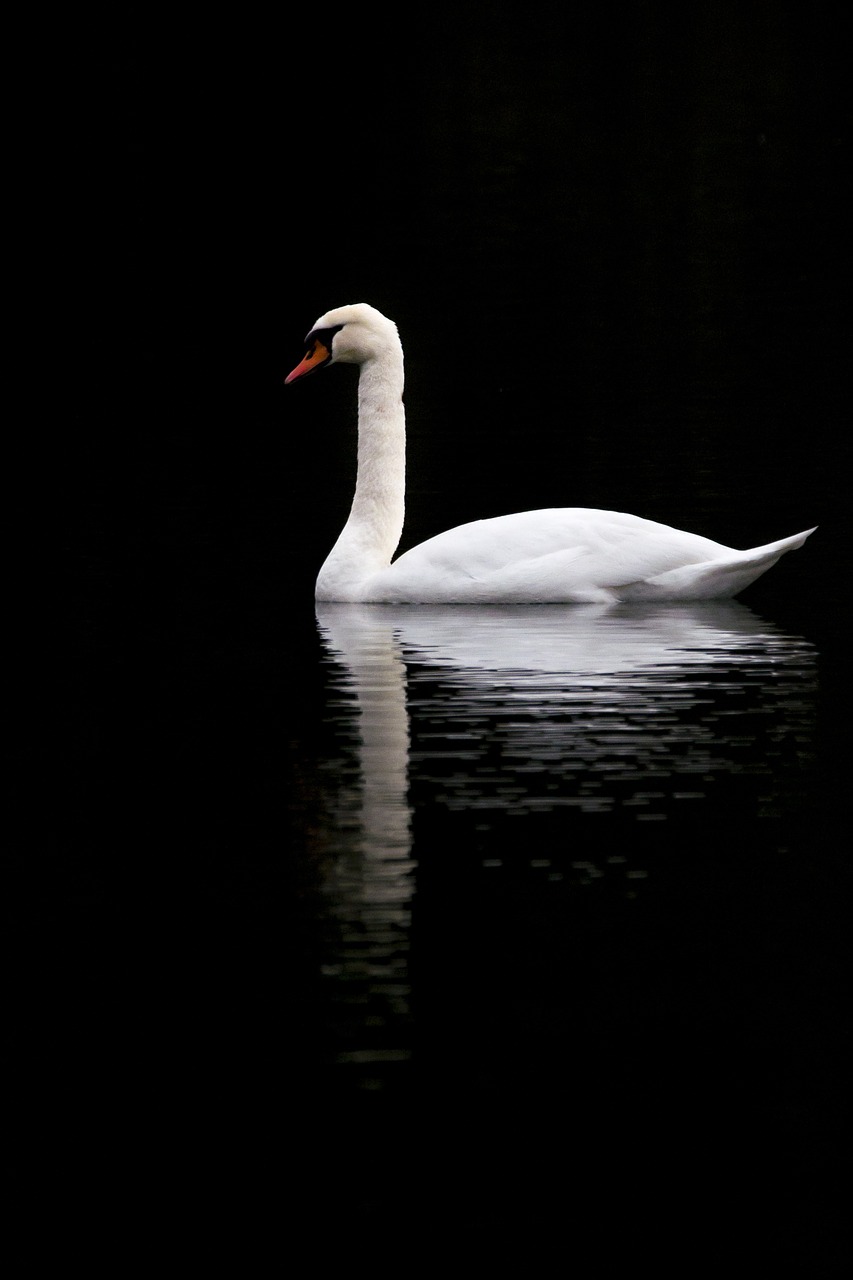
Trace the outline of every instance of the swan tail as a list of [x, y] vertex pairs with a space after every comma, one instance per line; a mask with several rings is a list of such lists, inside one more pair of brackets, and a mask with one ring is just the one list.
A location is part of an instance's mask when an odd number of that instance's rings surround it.
[[778, 557], [788, 551], [802, 547], [809, 536], [816, 531], [817, 525], [805, 531], [763, 546], [742, 552], [737, 554], [749, 557], [760, 556], [767, 554]]
[[747, 551], [733, 551], [724, 558], [684, 566], [664, 573], [640, 583], [630, 584], [618, 591], [620, 600], [678, 600], [727, 599], [736, 596], [776, 563], [785, 552], [800, 548], [815, 528]]

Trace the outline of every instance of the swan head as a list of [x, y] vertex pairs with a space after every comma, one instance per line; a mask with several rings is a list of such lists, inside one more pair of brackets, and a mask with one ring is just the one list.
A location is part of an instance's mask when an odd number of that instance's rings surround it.
[[286, 377], [285, 382], [290, 383], [316, 370], [336, 362], [361, 364], [401, 350], [396, 325], [369, 304], [357, 303], [334, 309], [319, 317], [305, 339], [306, 353], [299, 365]]

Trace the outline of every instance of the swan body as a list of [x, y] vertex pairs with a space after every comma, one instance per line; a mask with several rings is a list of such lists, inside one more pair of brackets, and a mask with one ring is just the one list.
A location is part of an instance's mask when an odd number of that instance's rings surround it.
[[405, 482], [405, 419], [403, 405], [403, 353], [395, 324], [367, 304], [354, 304], [327, 312], [319, 318], [306, 339], [307, 355], [285, 380], [289, 383], [329, 363], [358, 363], [358, 461], [356, 487], [349, 519], [319, 573], [315, 590], [318, 601], [417, 604], [498, 604], [583, 603], [727, 599], [737, 595], [788, 551], [802, 546], [813, 529], [741, 552], [700, 536], [630, 514], [586, 508], [542, 509], [471, 522], [432, 537], [391, 562], [403, 529]]

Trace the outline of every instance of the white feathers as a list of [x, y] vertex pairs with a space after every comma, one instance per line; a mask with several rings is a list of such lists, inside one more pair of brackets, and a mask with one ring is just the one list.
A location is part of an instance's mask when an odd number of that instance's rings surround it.
[[395, 325], [372, 307], [356, 304], [325, 313], [311, 333], [335, 330], [331, 343], [332, 362], [359, 363], [359, 439], [356, 490], [349, 519], [317, 578], [317, 600], [426, 604], [515, 604], [722, 599], [737, 595], [788, 551], [802, 545], [813, 529], [748, 551], [738, 551], [699, 536], [628, 514], [584, 508], [542, 509], [465, 524], [428, 540], [391, 562], [402, 532], [405, 484], [405, 419], [403, 407], [403, 354]]

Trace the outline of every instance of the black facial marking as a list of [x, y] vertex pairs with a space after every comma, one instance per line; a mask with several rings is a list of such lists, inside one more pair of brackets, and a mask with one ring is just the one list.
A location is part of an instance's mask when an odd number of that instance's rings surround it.
[[345, 326], [341, 324], [334, 326], [313, 330], [306, 336], [305, 341], [306, 347], [311, 348], [316, 341], [320, 341], [331, 354], [333, 337]]

